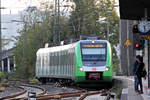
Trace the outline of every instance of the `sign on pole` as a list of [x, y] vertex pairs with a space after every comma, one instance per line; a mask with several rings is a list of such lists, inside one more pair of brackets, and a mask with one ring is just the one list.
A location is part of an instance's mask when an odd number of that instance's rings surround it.
[[146, 38], [148, 40], [150, 40], [150, 35], [147, 35]]
[[132, 45], [131, 44], [130, 40], [126, 40], [126, 42], [124, 44], [128, 46], [128, 45]]

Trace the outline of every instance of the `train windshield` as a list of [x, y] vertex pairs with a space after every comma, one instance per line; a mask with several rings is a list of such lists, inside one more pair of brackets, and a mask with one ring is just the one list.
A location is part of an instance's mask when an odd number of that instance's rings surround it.
[[107, 49], [107, 43], [81, 43], [81, 49], [82, 59], [83, 65], [88, 66], [104, 66], [106, 63], [106, 53], [107, 55], [106, 51], [107, 53], [106, 47]]
[[104, 48], [82, 48], [82, 58], [83, 56], [82, 60], [85, 61], [105, 61], [106, 59], [106, 49]]

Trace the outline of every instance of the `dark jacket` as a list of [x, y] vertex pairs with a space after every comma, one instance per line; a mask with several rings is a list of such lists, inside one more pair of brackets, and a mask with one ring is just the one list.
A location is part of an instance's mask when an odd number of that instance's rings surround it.
[[135, 75], [136, 69], [137, 71], [137, 67], [139, 63], [139, 62], [135, 60], [135, 61], [132, 68], [132, 75]]
[[137, 68], [135, 72], [135, 73], [138, 77], [142, 77], [141, 74], [142, 70], [143, 72], [144, 66], [145, 66], [143, 62], [141, 64], [140, 62], [137, 66]]

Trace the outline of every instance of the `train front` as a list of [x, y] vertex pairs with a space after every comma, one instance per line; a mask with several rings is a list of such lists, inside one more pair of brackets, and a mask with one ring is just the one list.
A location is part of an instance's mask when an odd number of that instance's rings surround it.
[[[96, 82], [94, 81], [103, 82], [111, 82], [112, 80], [112, 54], [111, 47], [109, 42], [105, 40], [84, 40], [80, 41], [80, 52], [82, 53], [77, 56], [81, 55], [81, 59], [80, 59], [79, 58], [77, 62], [78, 64], [78, 70], [79, 80], [84, 82], [88, 81], [87, 82], [91, 81]], [[79, 61], [80, 60], [81, 60], [81, 62]]]

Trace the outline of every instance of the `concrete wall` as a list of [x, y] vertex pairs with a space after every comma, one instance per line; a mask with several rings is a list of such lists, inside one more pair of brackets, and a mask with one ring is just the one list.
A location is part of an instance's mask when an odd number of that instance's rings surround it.
[[[127, 20], [120, 20], [120, 33], [119, 31], [120, 39], [120, 73], [123, 75], [131, 75], [133, 63], [135, 59], [135, 51], [133, 47], [134, 42], [133, 41], [133, 35], [132, 31], [133, 23], [135, 21]], [[130, 40], [131, 44], [132, 45], [126, 46], [125, 43], [127, 39]], [[127, 50], [129, 50], [128, 53], [129, 51], [129, 55], [128, 57]]]

